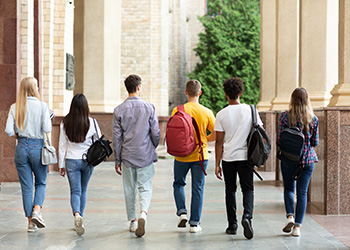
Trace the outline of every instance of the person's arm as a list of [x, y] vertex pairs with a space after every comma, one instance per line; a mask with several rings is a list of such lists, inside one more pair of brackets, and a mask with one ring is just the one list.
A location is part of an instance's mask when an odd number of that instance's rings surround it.
[[122, 174], [121, 163], [121, 154], [122, 134], [122, 130], [121, 126], [120, 121], [117, 115], [117, 109], [114, 110], [113, 119], [112, 129], [113, 139], [114, 152], [115, 160], [115, 169], [117, 173], [117, 174], [121, 175]]
[[286, 113], [282, 113], [282, 114], [279, 120], [279, 124], [278, 129], [276, 142], [279, 147], [280, 134], [281, 135], [282, 130], [284, 130], [288, 121], [286, 121], [286, 115], [287, 117]]
[[317, 118], [315, 116], [314, 127], [312, 129], [312, 134], [310, 139], [310, 143], [312, 147], [316, 147], [319, 143], [319, 123]]
[[64, 177], [65, 175], [65, 159], [67, 148], [68, 142], [66, 134], [64, 130], [64, 126], [62, 121], [60, 125], [59, 145], [59, 174]]
[[50, 133], [52, 129], [52, 125], [50, 117], [50, 112], [48, 107], [46, 103], [43, 102], [42, 104], [43, 108], [42, 119], [42, 128], [43, 132], [48, 133]]
[[221, 169], [220, 164], [222, 158], [223, 150], [224, 136], [224, 132], [220, 131], [216, 131], [215, 151], [215, 161], [216, 165], [215, 170], [216, 177], [221, 180], [222, 180], [222, 173]]
[[214, 131], [210, 133], [207, 137], [207, 141], [210, 142], [217, 140], [216, 139], [216, 132]]
[[149, 123], [150, 129], [150, 136], [152, 143], [156, 149], [159, 144], [160, 138], [160, 134], [158, 118], [156, 114], [154, 106], [151, 108], [153, 108]]
[[209, 115], [209, 120], [208, 129], [211, 133], [207, 136], [207, 140], [208, 142], [215, 141], [216, 139], [216, 133], [214, 129], [215, 127], [215, 117], [213, 113], [211, 111]]
[[14, 109], [14, 105], [12, 105], [9, 111], [7, 120], [6, 125], [5, 131], [10, 137], [12, 136], [16, 137], [15, 128], [15, 118]]

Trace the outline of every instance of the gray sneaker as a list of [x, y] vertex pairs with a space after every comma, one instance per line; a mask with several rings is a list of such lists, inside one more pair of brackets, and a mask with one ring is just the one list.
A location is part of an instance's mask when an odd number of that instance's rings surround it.
[[46, 226], [41, 214], [42, 213], [33, 212], [32, 217], [32, 222], [39, 228], [45, 228]]
[[85, 233], [85, 229], [83, 223], [83, 219], [78, 213], [75, 217], [75, 229], [78, 236], [80, 236], [84, 234]]
[[33, 223], [30, 223], [28, 226], [27, 232], [33, 233], [31, 232], [36, 232], [38, 229], [37, 225]]

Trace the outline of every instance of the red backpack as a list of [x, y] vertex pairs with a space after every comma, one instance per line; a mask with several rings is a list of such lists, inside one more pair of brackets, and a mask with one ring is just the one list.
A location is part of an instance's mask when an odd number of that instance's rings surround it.
[[166, 136], [167, 152], [171, 155], [180, 157], [184, 157], [189, 155], [197, 149], [197, 144], [195, 139], [195, 135], [194, 128], [198, 139], [199, 151], [200, 155], [199, 160], [201, 167], [205, 175], [207, 175], [204, 169], [203, 164], [203, 151], [200, 133], [196, 120], [189, 114], [184, 111], [184, 105], [177, 106], [177, 111], [169, 120], [167, 124], [166, 131]]

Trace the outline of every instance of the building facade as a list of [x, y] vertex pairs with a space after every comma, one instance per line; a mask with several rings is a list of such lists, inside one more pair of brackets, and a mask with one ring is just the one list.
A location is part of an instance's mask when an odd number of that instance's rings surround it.
[[[10, 105], [15, 102], [18, 89], [21, 79], [27, 76], [34, 76], [38, 79], [41, 98], [46, 102], [56, 115], [53, 121], [54, 127], [58, 126], [60, 119], [68, 113], [72, 97], [76, 93], [83, 93], [88, 99], [91, 112], [100, 116], [104, 121], [100, 114], [111, 115], [115, 106], [121, 103], [127, 96], [123, 81], [130, 74], [141, 75], [143, 86], [142, 98], [155, 104], [158, 117], [168, 116], [173, 107], [186, 101], [185, 91], [186, 73], [193, 69], [198, 60], [193, 51], [198, 40], [197, 35], [202, 29], [197, 17], [206, 14], [206, 0], [142, 0], [138, 1], [126, 0], [121, 1], [109, 0], [0, 0], [0, 84], [3, 94], [0, 107], [2, 132], [4, 129]], [[2, 133], [0, 137], [0, 158], [3, 163], [0, 167], [0, 181], [17, 181], [18, 177], [13, 161], [15, 140]], [[73, 65], [75, 85], [72, 90], [71, 79], [67, 76]], [[58, 134], [53, 130], [52, 141], [56, 143]], [[106, 133], [110, 134], [110, 129], [106, 123]], [[74, 61], [66, 61], [73, 56]]]

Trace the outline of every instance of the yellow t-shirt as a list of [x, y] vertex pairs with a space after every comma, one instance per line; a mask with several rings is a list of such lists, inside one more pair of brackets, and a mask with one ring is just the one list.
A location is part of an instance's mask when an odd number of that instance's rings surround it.
[[[190, 102], [184, 104], [184, 108], [185, 112], [191, 115], [196, 121], [198, 125], [199, 131], [201, 136], [201, 140], [203, 144], [203, 155], [205, 160], [209, 159], [208, 158], [207, 139], [207, 130], [213, 133], [215, 124], [215, 118], [213, 112], [209, 109], [198, 103]], [[199, 147], [197, 146], [196, 150], [189, 155], [185, 157], [175, 157], [176, 160], [182, 162], [190, 162], [199, 161], [199, 157], [200, 155], [199, 151]], [[177, 111], [177, 107], [172, 110], [172, 117]], [[198, 144], [197, 136], [195, 134], [196, 141]]]

